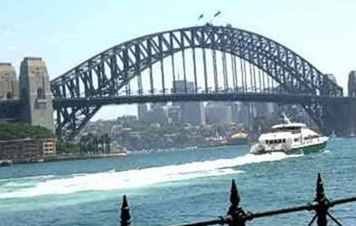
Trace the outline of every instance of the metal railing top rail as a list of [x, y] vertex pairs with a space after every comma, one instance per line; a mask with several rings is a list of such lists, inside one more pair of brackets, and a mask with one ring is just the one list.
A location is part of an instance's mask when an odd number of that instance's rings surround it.
[[[309, 223], [308, 226], [312, 225], [316, 220], [318, 226], [327, 226], [328, 218], [340, 226], [342, 225], [337, 219], [330, 214], [328, 210], [332, 207], [336, 205], [344, 204], [356, 201], [356, 196], [352, 197], [333, 200], [329, 200], [325, 195], [323, 183], [320, 174], [318, 174], [315, 197], [313, 202], [303, 205], [260, 212], [253, 213], [251, 212], [246, 212], [239, 206], [240, 200], [240, 196], [235, 181], [232, 180], [230, 195], [230, 206], [226, 215], [214, 219], [192, 223], [176, 225], [174, 226], [199, 226], [218, 225], [241, 226], [245, 226], [247, 221], [252, 221], [253, 219], [296, 212], [307, 211], [314, 211], [315, 215]], [[126, 196], [124, 194], [121, 210], [121, 226], [131, 226], [131, 218]]]

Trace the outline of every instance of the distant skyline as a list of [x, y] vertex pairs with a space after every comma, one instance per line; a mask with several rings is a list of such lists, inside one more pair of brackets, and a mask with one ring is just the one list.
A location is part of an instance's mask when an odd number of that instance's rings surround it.
[[[48, 70], [52, 79], [96, 54], [117, 44], [136, 37], [155, 32], [182, 27], [206, 24], [218, 10], [222, 13], [213, 23], [218, 24], [225, 24], [229, 23], [233, 26], [259, 33], [287, 46], [305, 58], [324, 73], [331, 73], [335, 75], [338, 82], [346, 90], [348, 75], [349, 71], [356, 68], [356, 26], [354, 22], [354, 14], [356, 10], [356, 0], [315, 0], [311, 1], [303, 0], [296, 1], [286, 0], [263, 1], [259, 0], [225, 0], [221, 1], [205, 0], [190, 1], [184, 0], [158, 0], [154, 1], [122, 0], [104, 0], [100, 1], [84, 0], [71, 1], [67, 0], [34, 0], [30, 1], [22, 0], [15, 1], [7, 0], [1, 0], [0, 27], [0, 62], [9, 62], [13, 63], [18, 73], [20, 61], [26, 56], [40, 56], [47, 62]], [[133, 104], [129, 107], [106, 107], [96, 115], [94, 119], [102, 118], [106, 119], [137, 112]], [[204, 14], [203, 18], [198, 21], [200, 14]]]

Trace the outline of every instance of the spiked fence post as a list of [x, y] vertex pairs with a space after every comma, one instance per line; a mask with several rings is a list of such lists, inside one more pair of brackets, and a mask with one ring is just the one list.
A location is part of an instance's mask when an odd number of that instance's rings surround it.
[[126, 195], [125, 196], [124, 194], [123, 199], [121, 210], [121, 219], [120, 226], [130, 226], [130, 220], [131, 218], [127, 200]]
[[240, 200], [240, 196], [234, 179], [232, 182], [230, 194], [230, 201], [231, 205], [230, 206], [227, 214], [228, 216], [228, 220], [227, 222], [229, 226], [245, 226], [245, 223], [247, 219], [247, 215], [243, 210], [243, 209], [239, 207]]
[[327, 226], [327, 218], [329, 205], [328, 204], [329, 202], [325, 194], [323, 183], [320, 173], [318, 173], [318, 175], [316, 187], [316, 192], [314, 201], [315, 201], [317, 205], [316, 205], [315, 209], [317, 221], [317, 225], [320, 226]]

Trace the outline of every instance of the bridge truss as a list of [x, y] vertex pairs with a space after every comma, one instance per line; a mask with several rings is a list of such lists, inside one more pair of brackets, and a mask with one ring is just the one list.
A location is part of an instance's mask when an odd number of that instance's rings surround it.
[[50, 86], [54, 96], [54, 108], [56, 112], [56, 134], [66, 139], [70, 139], [75, 136], [102, 106], [109, 104], [191, 100], [195, 101], [220, 100], [263, 101], [284, 102], [289, 100], [293, 103], [301, 104], [321, 129], [325, 127], [323, 123], [325, 117], [331, 115], [326, 110], [324, 102], [330, 97], [343, 97], [343, 89], [336, 84], [307, 61], [288, 48], [270, 39], [255, 33], [227, 26], [213, 26], [208, 24], [204, 26], [190, 27], [147, 35], [123, 43], [113, 47], [89, 59], [52, 81]]

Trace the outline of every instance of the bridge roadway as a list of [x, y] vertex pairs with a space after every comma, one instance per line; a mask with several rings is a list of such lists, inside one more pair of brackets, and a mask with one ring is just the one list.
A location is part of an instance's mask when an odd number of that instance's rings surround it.
[[[270, 93], [256, 93], [252, 92], [238, 93], [210, 93], [171, 94], [173, 93], [159, 94], [132, 95], [110, 96], [84, 98], [53, 98], [53, 107], [56, 109], [72, 109], [92, 107], [99, 108], [106, 105], [116, 105], [140, 103], [169, 102], [200, 101], [230, 101], [253, 102], [270, 102], [284, 104], [299, 104], [303, 106], [311, 106], [316, 104], [320, 104], [331, 110], [325, 112], [335, 112], [336, 114], [322, 116], [324, 121], [330, 125], [331, 131], [335, 131], [339, 136], [346, 136], [355, 132], [356, 124], [353, 117], [356, 113], [356, 97], [332, 96], [318, 96], [307, 94], [291, 94], [286, 93], [282, 94]], [[11, 100], [9, 101], [0, 101], [0, 119], [10, 121], [15, 120], [20, 117], [21, 111], [23, 104], [20, 100]], [[328, 134], [328, 130], [324, 133]]]
[[[312, 117], [318, 124], [320, 130], [327, 135], [334, 132], [339, 136], [348, 136], [354, 133], [356, 128], [356, 123], [353, 117], [356, 113], [356, 97], [332, 96], [318, 96], [307, 94], [294, 94], [252, 93], [247, 92], [245, 93], [202, 93], [180, 94], [166, 94], [144, 95], [111, 96], [107, 96], [86, 98], [72, 98], [68, 99], [60, 98], [56, 98], [53, 103], [55, 109], [70, 109], [91, 108], [100, 109], [100, 107], [107, 105], [115, 105], [140, 103], [169, 102], [200, 101], [230, 101], [253, 102], [270, 102], [284, 104], [298, 104], [304, 107], [306, 111], [309, 106], [314, 107], [315, 111], [320, 113], [319, 118]], [[320, 118], [320, 121], [316, 121]]]
[[266, 94], [249, 92], [241, 94], [231, 93], [210, 93], [174, 94], [165, 94], [143, 95], [112, 96], [84, 98], [72, 98], [68, 99], [64, 98], [58, 98], [54, 99], [54, 108], [56, 109], [66, 107], [83, 107], [111, 105], [115, 105], [140, 103], [171, 102], [198, 101], [225, 101], [258, 102], [271, 102], [285, 104], [306, 104], [318, 102], [319, 103], [332, 104], [347, 104], [356, 103], [356, 97], [328, 96], [318, 96], [306, 94]]

